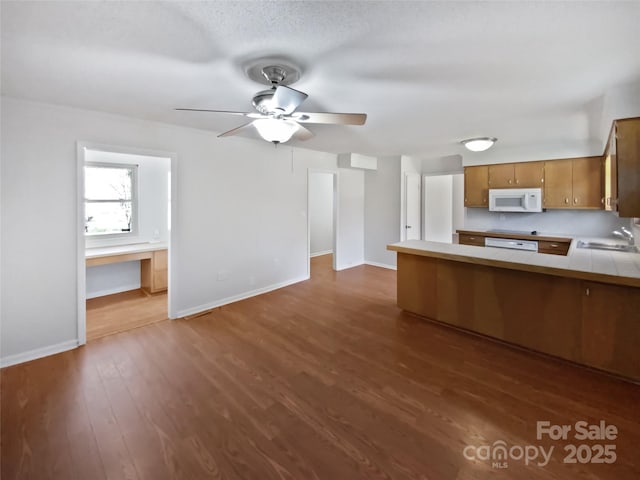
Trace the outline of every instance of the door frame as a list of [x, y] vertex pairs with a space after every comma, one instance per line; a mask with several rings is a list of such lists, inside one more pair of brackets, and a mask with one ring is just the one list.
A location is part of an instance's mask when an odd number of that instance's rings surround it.
[[85, 224], [84, 191], [85, 177], [84, 179], [85, 150], [93, 150], [114, 153], [140, 155], [170, 159], [171, 193], [170, 202], [171, 228], [169, 232], [168, 251], [168, 317], [173, 320], [177, 317], [174, 306], [173, 295], [174, 288], [173, 275], [173, 258], [172, 247], [176, 238], [177, 200], [177, 154], [173, 152], [134, 147], [104, 144], [86, 141], [76, 141], [76, 175], [77, 179], [76, 186], [77, 194], [76, 198], [77, 232], [77, 329], [78, 345], [86, 345], [86, 241], [84, 233]]
[[417, 177], [420, 190], [418, 209], [419, 207], [419, 213], [418, 217], [420, 223], [418, 231], [419, 239], [423, 239], [423, 228], [422, 207], [424, 187], [421, 174], [417, 172], [407, 172], [404, 176], [404, 197], [402, 200], [404, 207], [401, 229], [401, 241], [407, 241], [407, 228], [406, 228], [408, 217], [408, 194], [409, 190], [407, 185], [410, 177]]
[[306, 211], [307, 223], [307, 277], [310, 278], [310, 260], [311, 262], [310, 241], [311, 230], [310, 223], [310, 185], [311, 175], [316, 174], [331, 174], [333, 178], [333, 257], [332, 266], [333, 270], [336, 270], [337, 262], [337, 254], [338, 244], [337, 240], [338, 236], [338, 218], [339, 212], [338, 205], [339, 177], [337, 169], [326, 169], [308, 168], [307, 173], [307, 207]]

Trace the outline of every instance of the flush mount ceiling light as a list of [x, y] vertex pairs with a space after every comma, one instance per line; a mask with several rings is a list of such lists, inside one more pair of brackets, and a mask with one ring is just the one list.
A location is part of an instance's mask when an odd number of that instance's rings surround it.
[[461, 142], [467, 149], [471, 151], [478, 152], [484, 151], [492, 147], [497, 140], [497, 138], [493, 137], [478, 137], [480, 138], [475, 138], [464, 140]]
[[262, 138], [267, 141], [275, 143], [284, 143], [291, 139], [291, 138], [298, 129], [298, 125], [296, 122], [275, 118], [264, 118], [255, 120], [253, 124]]

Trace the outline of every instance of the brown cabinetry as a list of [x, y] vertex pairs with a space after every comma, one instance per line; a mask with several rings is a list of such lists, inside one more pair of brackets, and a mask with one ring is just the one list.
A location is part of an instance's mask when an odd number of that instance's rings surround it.
[[398, 307], [422, 316], [540, 352], [640, 381], [640, 330], [638, 322], [640, 307], [640, 288], [596, 282], [541, 273], [536, 273], [405, 253], [398, 251]]
[[458, 241], [460, 245], [485, 246], [485, 237], [500, 238], [507, 238], [517, 240], [525, 240], [536, 241], [538, 244], [538, 253], [562, 255], [567, 256], [571, 243], [571, 238], [559, 237], [518, 234], [512, 233], [478, 232], [467, 230], [457, 230], [458, 236]]
[[570, 247], [570, 242], [544, 241], [538, 241], [538, 253], [554, 254], [558, 255], [562, 255], [566, 256]]
[[545, 182], [543, 208], [588, 209], [602, 209], [601, 157], [581, 157], [578, 158], [544, 161], [544, 176]]
[[167, 250], [158, 250], [152, 252], [151, 258], [141, 260], [141, 288], [151, 293], [155, 293], [167, 290], [168, 286], [168, 259]]
[[459, 244], [477, 246], [485, 246], [485, 237], [480, 235], [459, 234]]
[[640, 217], [640, 118], [633, 118], [629, 119], [616, 120], [613, 125], [605, 155], [604, 164], [604, 174], [605, 206], [607, 210], [617, 211], [620, 217]]
[[470, 166], [464, 168], [464, 196], [465, 194], [464, 205], [467, 207], [488, 207], [489, 172], [488, 167], [489, 166], [484, 165], [480, 166]]
[[489, 166], [489, 188], [542, 188], [544, 181], [544, 162], [525, 162], [521, 163], [496, 164]]
[[593, 282], [582, 282], [582, 361], [587, 365], [626, 376], [640, 377], [640, 333], [638, 313], [640, 309], [640, 289], [631, 287], [617, 286]]

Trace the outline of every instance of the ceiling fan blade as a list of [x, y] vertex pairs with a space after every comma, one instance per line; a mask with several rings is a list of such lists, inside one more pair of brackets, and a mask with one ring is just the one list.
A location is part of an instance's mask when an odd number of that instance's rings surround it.
[[314, 135], [312, 132], [305, 127], [301, 125], [298, 125], [298, 130], [294, 133], [293, 137], [294, 139], [304, 141], [309, 139], [313, 137]]
[[234, 115], [247, 116], [253, 115], [252, 113], [232, 111], [216, 110], [204, 109], [182, 108], [176, 108], [173, 110], [182, 111], [207, 112], [216, 113], [221, 113]]
[[309, 96], [302, 92], [296, 90], [289, 87], [280, 85], [276, 89], [272, 98], [271, 103], [272, 108], [283, 111], [286, 116], [294, 112], [297, 107]]
[[329, 124], [350, 125], [363, 125], [367, 118], [367, 114], [357, 113], [332, 113], [310, 112], [297, 112], [290, 117], [298, 122], [303, 123]]
[[238, 134], [252, 126], [253, 122], [254, 121], [247, 123], [228, 131], [220, 134], [217, 138], [231, 136]]

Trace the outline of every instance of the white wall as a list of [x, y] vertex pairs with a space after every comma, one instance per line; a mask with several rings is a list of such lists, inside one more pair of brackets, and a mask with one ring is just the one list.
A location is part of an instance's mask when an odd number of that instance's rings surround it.
[[365, 234], [364, 243], [366, 263], [395, 268], [396, 264], [396, 253], [385, 250], [388, 244], [400, 241], [400, 235], [398, 227], [401, 223], [400, 215], [401, 193], [400, 157], [396, 156], [378, 157], [378, 170], [365, 172]]
[[334, 175], [330, 173], [322, 173], [318, 172], [309, 174], [309, 193], [310, 237], [310, 251], [311, 255], [333, 252], [333, 232], [334, 228], [333, 221], [333, 183]]
[[335, 256], [336, 270], [340, 270], [364, 263], [364, 196], [365, 192], [364, 179], [364, 171], [353, 169], [339, 169], [338, 178], [338, 197], [337, 242]]
[[[138, 203], [137, 232], [134, 236], [107, 238], [100, 236], [86, 238], [86, 247], [90, 247], [147, 242], [165, 242], [169, 241], [168, 218], [168, 181], [170, 169], [170, 158], [165, 158], [90, 150], [86, 150], [85, 157], [86, 162], [129, 164], [137, 164], [137, 199]], [[86, 297], [91, 298], [140, 288], [140, 261], [88, 267], [86, 273]]]
[[640, 116], [640, 79], [636, 81], [616, 86], [611, 88], [603, 95], [593, 101], [589, 106], [590, 130], [590, 136], [599, 141], [600, 154], [603, 152], [613, 120]]
[[561, 234], [569, 236], [600, 237], [608, 237], [613, 230], [617, 229], [622, 225], [628, 226], [629, 219], [621, 219], [611, 212], [582, 210], [550, 210], [540, 213], [491, 212], [483, 208], [466, 208], [465, 229], [474, 230], [502, 229], [517, 230], [536, 230], [541, 234]]
[[[307, 278], [307, 168], [336, 169], [336, 155], [238, 138], [217, 139], [215, 133], [118, 116], [3, 97], [1, 107], [2, 158], [1, 247], [1, 310], [2, 362], [7, 364], [70, 347], [77, 341], [77, 220], [76, 141], [177, 152], [177, 169], [171, 172], [175, 181], [174, 200], [177, 211], [172, 221], [171, 252], [172, 317], [186, 315], [274, 287]], [[354, 265], [363, 261], [364, 172], [341, 172], [339, 184], [344, 236], [338, 239], [344, 254], [342, 266]]]
[[424, 240], [447, 243], [452, 243], [453, 235], [453, 175], [438, 175], [436, 176], [424, 176]]

